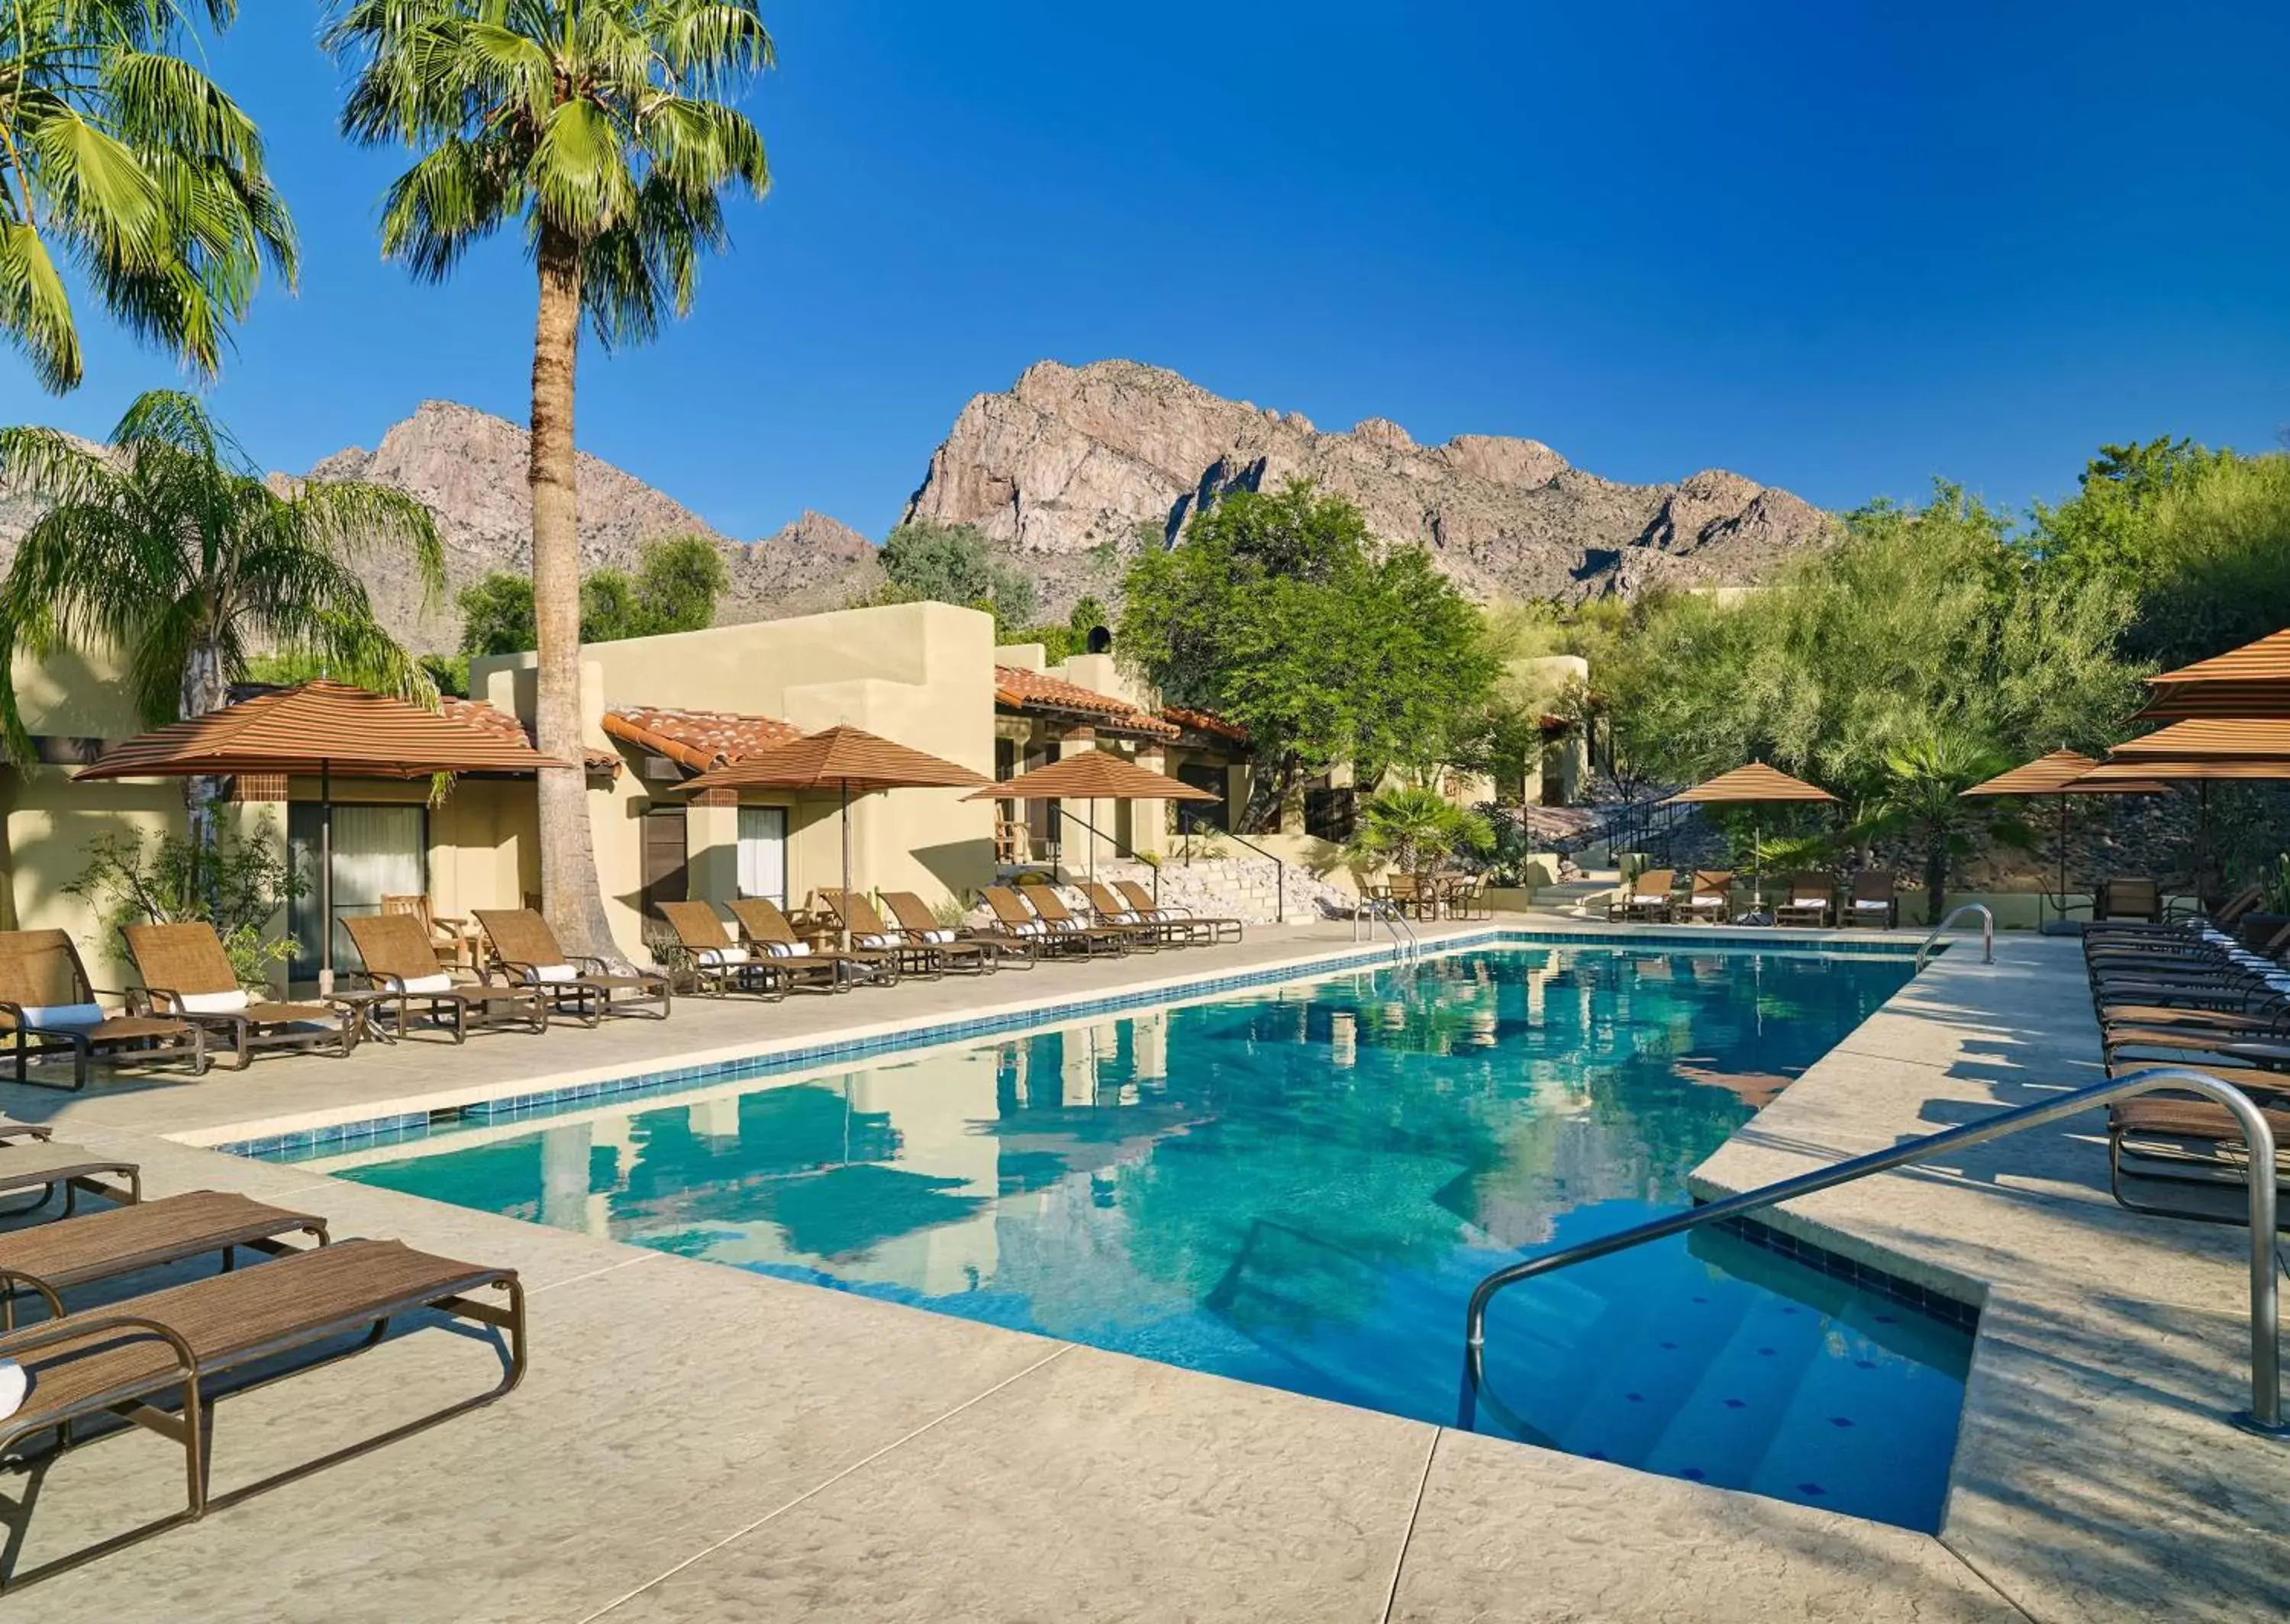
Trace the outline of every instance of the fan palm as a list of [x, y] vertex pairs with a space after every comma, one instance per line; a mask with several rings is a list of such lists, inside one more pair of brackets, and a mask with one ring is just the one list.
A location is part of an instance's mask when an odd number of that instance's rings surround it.
[[1983, 832], [2019, 839], [2017, 821], [1993, 803], [1963, 799], [1963, 791], [1995, 774], [2004, 764], [2003, 757], [1983, 739], [1960, 726], [1942, 724], [1919, 733], [1886, 754], [1885, 777], [1871, 803], [1870, 831], [1897, 830], [1911, 837], [1923, 850], [1928, 919], [1937, 922], [1943, 916], [1944, 892], [1953, 860], [1968, 852]]
[[233, 21], [237, 0], [12, 0], [0, 9], [0, 329], [27, 356], [44, 387], [60, 393], [81, 381], [83, 356], [63, 267], [71, 266], [113, 317], [208, 376], [219, 369], [230, 324], [244, 316], [267, 262], [292, 284], [297, 259], [292, 221], [265, 172], [262, 144], [253, 122], [198, 68], [176, 55], [195, 12], [218, 29]]
[[1364, 866], [1381, 863], [1413, 876], [1421, 886], [1449, 859], [1465, 855], [1485, 855], [1493, 851], [1497, 838], [1486, 820], [1474, 812], [1450, 803], [1433, 788], [1403, 787], [1382, 791], [1361, 804], [1354, 833], [1345, 848], [1346, 858]]
[[[411, 496], [356, 482], [306, 483], [288, 495], [273, 489], [195, 396], [156, 390], [137, 398], [102, 449], [41, 427], [0, 429], [0, 484], [47, 505], [23, 538], [0, 588], [0, 730], [12, 759], [33, 759], [11, 671], [15, 651], [43, 658], [65, 646], [120, 657], [143, 723], [151, 726], [220, 709], [258, 644], [316, 656], [334, 673], [414, 697], [435, 697], [425, 676], [375, 619], [360, 569], [379, 550], [408, 556], [432, 595], [443, 586], [443, 549], [429, 512]], [[186, 781], [195, 823], [203, 826], [204, 785]]]
[[[769, 180], [762, 138], [733, 104], [772, 62], [773, 47], [753, 0], [336, 0], [324, 36], [326, 48], [354, 72], [341, 121], [346, 133], [364, 144], [406, 144], [421, 155], [388, 190], [381, 226], [383, 250], [427, 281], [446, 279], [474, 244], [511, 222], [521, 225], [538, 274], [529, 474], [538, 652], [536, 732], [543, 754], [579, 761], [579, 569], [574, 436], [575, 372], [581, 320], [608, 346], [650, 339], [667, 316], [689, 310], [701, 255], [727, 245], [721, 204], [725, 192], [761, 196]], [[539, 794], [542, 888], [548, 916], [568, 949], [614, 956], [596, 870], [582, 775], [570, 769], [542, 772]]]

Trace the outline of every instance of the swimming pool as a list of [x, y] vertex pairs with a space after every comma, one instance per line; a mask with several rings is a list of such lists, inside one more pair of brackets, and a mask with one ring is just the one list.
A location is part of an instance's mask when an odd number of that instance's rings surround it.
[[[1462, 1305], [1479, 1276], [1518, 1257], [1627, 1227], [1685, 1204], [1689, 1170], [1910, 978], [1905, 956], [1502, 948], [1129, 1014], [821, 1075], [757, 1079], [431, 1140], [420, 1155], [345, 1168], [346, 1178], [1448, 1425], [1458, 1420]], [[1967, 1330], [1733, 1236], [1707, 1230], [1532, 1282], [1499, 1298], [1489, 1323], [1487, 1378], [1501, 1405], [1477, 1407], [1476, 1428], [1652, 1470], [1925, 1529], [1937, 1527], [1970, 1351]]]

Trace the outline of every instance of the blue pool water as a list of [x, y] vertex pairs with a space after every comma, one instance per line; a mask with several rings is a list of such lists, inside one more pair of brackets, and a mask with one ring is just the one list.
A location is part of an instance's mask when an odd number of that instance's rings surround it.
[[[1904, 958], [1532, 948], [1484, 952], [1116, 1018], [827, 1075], [735, 1082], [645, 1104], [433, 1139], [427, 1153], [344, 1175], [447, 1201], [1445, 1424], [1458, 1421], [1463, 1304], [1475, 1281], [1509, 1260], [1629, 1226], [1687, 1204], [1686, 1173], [1910, 977]], [[1472, 1426], [1585, 1455], [1927, 1530], [1937, 1527], [1969, 1355], [1967, 1332], [1732, 1235], [1708, 1230], [1531, 1282], [1499, 1298], [1488, 1324], [1488, 1390]]]

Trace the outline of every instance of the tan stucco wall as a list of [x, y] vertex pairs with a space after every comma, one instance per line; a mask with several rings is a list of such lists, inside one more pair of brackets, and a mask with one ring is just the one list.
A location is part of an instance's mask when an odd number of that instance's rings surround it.
[[[584, 649], [584, 721], [591, 746], [610, 747], [600, 723], [605, 708], [643, 706], [726, 711], [776, 717], [812, 732], [843, 722], [992, 776], [994, 647], [990, 616], [950, 605], [917, 602], [594, 645]], [[852, 813], [853, 878], [861, 888], [915, 890], [933, 901], [992, 878], [991, 804], [963, 800], [964, 791], [909, 789], [856, 798]], [[589, 804], [599, 874], [616, 937], [629, 953], [641, 949], [642, 818], [653, 804], [685, 806], [690, 894], [720, 902], [734, 894], [736, 820], [731, 809], [696, 807], [668, 780], [645, 777], [646, 752], [622, 750], [623, 770], [609, 785], [592, 779]], [[841, 853], [837, 796], [743, 791], [746, 804], [789, 808], [789, 894], [798, 904], [813, 888], [840, 884]], [[473, 662], [471, 693], [531, 719], [533, 656], [524, 654]]]

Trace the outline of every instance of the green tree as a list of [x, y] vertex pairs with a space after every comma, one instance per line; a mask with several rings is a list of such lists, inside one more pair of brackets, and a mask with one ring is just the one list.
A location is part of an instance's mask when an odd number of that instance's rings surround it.
[[1937, 922], [1943, 916], [1946, 886], [1952, 866], [1974, 849], [1979, 836], [2020, 828], [2009, 807], [1998, 802], [1965, 799], [1962, 793], [2012, 764], [1981, 736], [1961, 729], [1942, 728], [1907, 740], [1886, 755], [1884, 780], [1872, 802], [1870, 823], [1862, 833], [1895, 832], [1909, 836], [1923, 852], [1928, 920]]
[[[0, 483], [47, 505], [21, 541], [0, 591], [0, 724], [11, 759], [33, 758], [10, 667], [16, 650], [39, 659], [64, 648], [125, 657], [127, 685], [147, 725], [205, 714], [223, 706], [229, 684], [248, 676], [251, 649], [266, 644], [411, 697], [434, 698], [426, 676], [374, 617], [363, 573], [380, 560], [412, 566], [430, 593], [443, 587], [442, 548], [428, 510], [404, 493], [371, 484], [306, 482], [287, 495], [276, 491], [195, 396], [158, 390], [137, 398], [100, 452], [41, 427], [0, 430]], [[206, 780], [185, 780], [195, 829], [204, 828]]]
[[1037, 591], [1030, 580], [997, 559], [990, 540], [973, 524], [944, 525], [920, 518], [900, 525], [886, 538], [880, 558], [889, 582], [888, 601], [935, 601], [976, 608], [994, 615], [998, 628], [1021, 628], [1030, 620], [1037, 609]]
[[1495, 831], [1480, 813], [1455, 805], [1430, 788], [1405, 787], [1383, 790], [1360, 804], [1353, 835], [1344, 849], [1348, 859], [1365, 867], [1381, 863], [1413, 876], [1421, 886], [1449, 860], [1463, 855], [1487, 856], [1498, 849]]
[[1180, 547], [1140, 556], [1127, 578], [1119, 645], [1170, 700], [1215, 711], [1250, 730], [1259, 765], [1245, 828], [1271, 828], [1305, 776], [1349, 761], [1366, 782], [1393, 765], [1421, 771], [1455, 757], [1462, 733], [1485, 702], [1496, 671], [1473, 609], [1417, 548], [1398, 548], [1377, 556], [1358, 508], [1299, 480], [1275, 492], [1235, 492], [1195, 516]]
[[[512, 224], [522, 230], [538, 275], [530, 471], [538, 653], [536, 733], [544, 754], [580, 761], [580, 601], [574, 420], [576, 359], [583, 319], [605, 345], [643, 341], [691, 307], [701, 256], [726, 246], [724, 194], [762, 195], [769, 180], [763, 140], [734, 104], [773, 60], [773, 49], [755, 0], [332, 0], [324, 36], [327, 49], [354, 75], [341, 118], [345, 133], [361, 144], [409, 146], [421, 155], [388, 190], [381, 224], [382, 249], [427, 281], [448, 278], [474, 244]], [[603, 907], [581, 771], [567, 767], [539, 774], [540, 875], [548, 915], [568, 951], [618, 957]]]
[[530, 577], [493, 571], [460, 590], [456, 600], [462, 620], [459, 648], [462, 654], [476, 657], [510, 654], [535, 648], [534, 589]]
[[[716, 546], [701, 536], [660, 539], [645, 543], [635, 574], [616, 569], [592, 571], [581, 583], [581, 640], [586, 644], [704, 628], [713, 624], [718, 596], [729, 587], [728, 572]], [[461, 590], [456, 601], [463, 617], [460, 652], [468, 658], [527, 652], [535, 646], [534, 592], [529, 577], [493, 571]]]
[[298, 258], [292, 222], [266, 172], [261, 141], [253, 122], [197, 68], [180, 56], [196, 15], [220, 30], [234, 20], [237, 0], [13, 0], [0, 10], [0, 324], [44, 388], [60, 393], [80, 383], [84, 364], [67, 267], [114, 319], [204, 376], [218, 372], [232, 324], [244, 317], [267, 265], [292, 284]]

